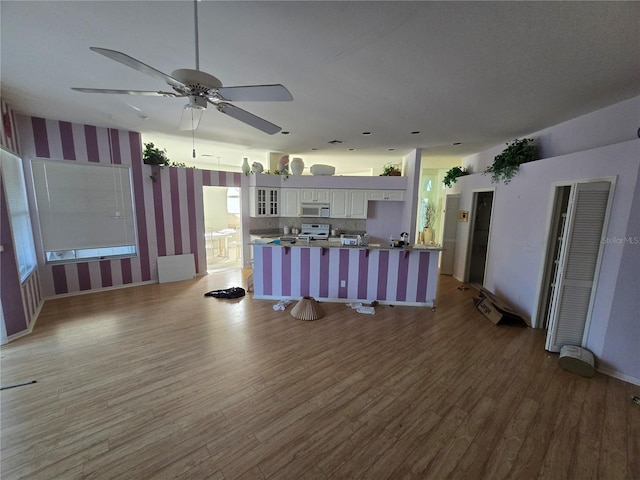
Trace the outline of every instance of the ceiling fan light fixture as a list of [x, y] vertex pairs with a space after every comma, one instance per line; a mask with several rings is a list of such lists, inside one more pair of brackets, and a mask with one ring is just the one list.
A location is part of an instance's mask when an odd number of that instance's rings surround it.
[[185, 106], [182, 113], [179, 126], [179, 130], [187, 131], [190, 130], [196, 130], [198, 127], [206, 107], [206, 99], [205, 102], [205, 108], [192, 104], [190, 99], [190, 103]]

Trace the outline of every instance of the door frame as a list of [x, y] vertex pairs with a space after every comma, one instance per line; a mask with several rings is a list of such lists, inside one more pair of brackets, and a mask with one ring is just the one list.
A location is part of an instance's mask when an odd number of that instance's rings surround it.
[[[489, 225], [489, 232], [488, 236], [486, 258], [488, 258], [490, 250], [492, 225], [494, 217], [494, 211], [496, 199], [496, 187], [489, 187], [487, 188], [479, 188], [471, 190], [472, 200], [471, 205], [470, 216], [466, 249], [464, 276], [463, 281], [468, 284], [469, 280], [473, 240], [474, 235], [475, 221], [477, 206], [477, 201], [478, 193], [488, 192], [492, 192], [492, 198], [491, 213]], [[489, 262], [485, 261], [485, 265], [483, 275], [483, 287], [485, 282], [488, 265]]]
[[[552, 240], [551, 236], [553, 228], [554, 214], [556, 207], [556, 193], [558, 188], [568, 186], [573, 188], [579, 184], [585, 183], [602, 182], [610, 182], [610, 187], [607, 207], [603, 223], [604, 231], [608, 228], [614, 198], [617, 176], [611, 177], [603, 177], [553, 182], [550, 194], [550, 199], [548, 207], [547, 220], [545, 235], [545, 249], [544, 253], [541, 257], [538, 279], [538, 283], [534, 313], [532, 320], [532, 328], [544, 328], [545, 322], [540, 316], [545, 308], [543, 302], [545, 299], [545, 278], [552, 273], [546, 270], [551, 266], [551, 261], [548, 257], [552, 251], [549, 247]], [[585, 324], [583, 339], [583, 344], [586, 341], [590, 327], [593, 305], [596, 293], [592, 293], [590, 301]], [[594, 273], [594, 289], [596, 289], [599, 279], [604, 248], [603, 246], [599, 252]], [[573, 208], [570, 204], [570, 209]]]
[[557, 220], [557, 213], [556, 211], [559, 207], [558, 203], [560, 199], [558, 195], [560, 188], [567, 187], [572, 187], [575, 182], [560, 181], [552, 183], [549, 198], [547, 213], [547, 219], [545, 227], [545, 237], [544, 242], [545, 248], [538, 277], [536, 297], [536, 306], [531, 320], [532, 324], [532, 328], [545, 328], [545, 319], [541, 318], [546, 306], [547, 299], [546, 290], [547, 280], [552, 281], [552, 270], [555, 259], [550, 258], [554, 250], [553, 246], [555, 239], [551, 237], [554, 230], [554, 224]]

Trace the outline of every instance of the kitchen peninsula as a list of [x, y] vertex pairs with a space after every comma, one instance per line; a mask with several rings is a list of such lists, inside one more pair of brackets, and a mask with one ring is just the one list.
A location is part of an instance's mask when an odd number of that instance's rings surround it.
[[441, 248], [426, 248], [408, 247], [396, 248], [374, 245], [348, 247], [324, 241], [292, 243], [282, 242], [278, 244], [253, 242], [254, 266], [254, 299], [298, 299], [303, 296], [311, 296], [319, 300], [341, 302], [359, 301], [368, 302], [376, 300], [383, 304], [425, 306], [434, 307], [438, 274], [438, 259]]

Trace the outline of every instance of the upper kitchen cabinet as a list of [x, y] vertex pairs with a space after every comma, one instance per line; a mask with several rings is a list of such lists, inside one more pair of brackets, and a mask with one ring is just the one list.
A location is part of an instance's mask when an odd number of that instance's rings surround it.
[[258, 187], [250, 187], [250, 216], [255, 217], [269, 217], [280, 216], [280, 188]]
[[330, 189], [322, 189], [304, 188], [300, 188], [300, 202], [307, 202], [330, 203]]
[[367, 219], [367, 190], [332, 189], [330, 192], [330, 212], [331, 218], [342, 218]]
[[280, 191], [280, 217], [298, 217], [300, 212], [300, 196], [301, 192], [300, 189], [288, 188], [282, 188]]
[[405, 190], [369, 190], [367, 193], [368, 200], [375, 201], [404, 201], [405, 197]]

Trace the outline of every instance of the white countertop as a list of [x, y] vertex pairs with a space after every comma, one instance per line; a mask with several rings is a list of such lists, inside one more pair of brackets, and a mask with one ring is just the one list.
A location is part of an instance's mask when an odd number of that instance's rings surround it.
[[251, 241], [250, 245], [258, 246], [283, 247], [307, 247], [330, 248], [341, 248], [354, 249], [373, 250], [371, 249], [382, 250], [411, 251], [440, 251], [444, 250], [442, 246], [438, 245], [431, 246], [422, 244], [399, 247], [393, 247], [376, 243], [371, 243], [367, 246], [353, 246], [341, 245], [339, 237], [334, 237], [327, 241], [321, 240], [308, 242], [303, 240], [300, 240], [293, 243], [291, 242], [280, 241], [274, 238]]

